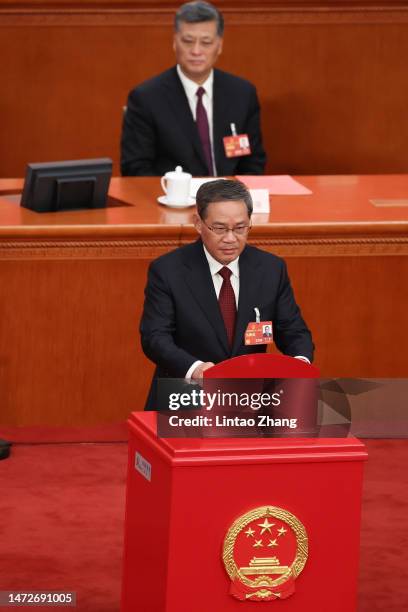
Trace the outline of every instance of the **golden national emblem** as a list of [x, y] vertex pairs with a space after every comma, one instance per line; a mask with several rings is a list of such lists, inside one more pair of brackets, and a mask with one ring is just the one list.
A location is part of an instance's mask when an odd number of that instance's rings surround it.
[[295, 580], [303, 570], [308, 556], [308, 540], [306, 531], [302, 523], [292, 514], [284, 509], [273, 506], [262, 506], [251, 510], [236, 519], [227, 532], [223, 546], [223, 561], [231, 582], [230, 594], [243, 601], [267, 601], [287, 598], [295, 592]]

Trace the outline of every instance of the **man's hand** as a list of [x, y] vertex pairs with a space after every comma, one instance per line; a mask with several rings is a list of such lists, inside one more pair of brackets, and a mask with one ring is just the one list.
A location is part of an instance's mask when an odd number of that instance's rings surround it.
[[212, 362], [206, 362], [197, 366], [193, 372], [191, 378], [194, 380], [198, 380], [196, 381], [202, 380], [204, 371], [216, 365]]

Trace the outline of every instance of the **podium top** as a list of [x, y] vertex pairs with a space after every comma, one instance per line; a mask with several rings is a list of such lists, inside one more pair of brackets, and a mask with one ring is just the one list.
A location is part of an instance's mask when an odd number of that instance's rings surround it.
[[365, 445], [354, 437], [342, 438], [157, 438], [157, 412], [135, 412], [130, 415], [128, 422], [131, 437], [141, 440], [166, 462], [176, 466], [219, 464], [251, 464], [274, 463], [312, 462], [363, 461], [367, 459]]

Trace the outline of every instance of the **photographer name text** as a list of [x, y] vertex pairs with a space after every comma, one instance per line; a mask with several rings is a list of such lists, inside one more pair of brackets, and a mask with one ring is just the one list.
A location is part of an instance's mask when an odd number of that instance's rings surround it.
[[254, 417], [239, 416], [231, 417], [227, 417], [223, 415], [218, 415], [214, 417], [200, 415], [192, 417], [181, 417], [177, 415], [168, 416], [168, 422], [171, 427], [256, 427], [278, 427], [296, 429], [298, 424], [296, 418], [273, 418], [268, 415], [258, 415]]

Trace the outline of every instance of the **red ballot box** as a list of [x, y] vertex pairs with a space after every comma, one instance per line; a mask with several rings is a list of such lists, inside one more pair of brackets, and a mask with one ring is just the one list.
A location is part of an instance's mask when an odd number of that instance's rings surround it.
[[[157, 413], [133, 413], [129, 421], [130, 431], [122, 608], [122, 612], [207, 612], [252, 611], [258, 602], [261, 609], [297, 612], [351, 612], [356, 610], [356, 601], [363, 464], [366, 454], [364, 444], [353, 438], [166, 438], [157, 438]], [[251, 379], [245, 389], [257, 390], [262, 379], [274, 378], [301, 379], [291, 395], [290, 410], [307, 413], [306, 432], [313, 425], [317, 368], [292, 358], [274, 355], [256, 354], [235, 358], [217, 365], [205, 373], [204, 389], [214, 390], [219, 383], [224, 390], [232, 390], [234, 382], [229, 379]]]
[[129, 421], [130, 431], [126, 511], [122, 612], [247, 612], [257, 610], [303, 612], [351, 612], [356, 610], [356, 601], [363, 464], [366, 457], [365, 445], [353, 438], [317, 439], [254, 438], [250, 439], [159, 439], [156, 433], [156, 413], [133, 413]]

